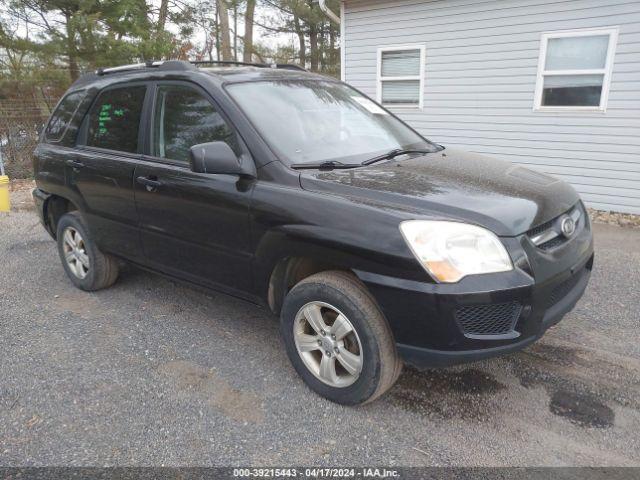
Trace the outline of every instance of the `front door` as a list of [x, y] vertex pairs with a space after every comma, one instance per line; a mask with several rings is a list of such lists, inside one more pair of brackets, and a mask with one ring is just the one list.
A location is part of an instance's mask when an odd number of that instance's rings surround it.
[[250, 272], [251, 254], [249, 224], [249, 205], [253, 181], [234, 175], [204, 174], [190, 171], [189, 148], [196, 144], [214, 141], [226, 141], [239, 156], [248, 154], [236, 134], [204, 91], [188, 83], [171, 82], [156, 84], [151, 116], [148, 152], [135, 170], [135, 196], [146, 263], [155, 268], [186, 279], [238, 294], [249, 292], [252, 287]]

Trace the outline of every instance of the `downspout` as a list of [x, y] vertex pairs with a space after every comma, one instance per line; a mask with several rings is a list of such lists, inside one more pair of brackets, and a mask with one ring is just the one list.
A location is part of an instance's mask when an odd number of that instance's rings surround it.
[[341, 20], [339, 16], [337, 15], [331, 10], [329, 8], [326, 4], [326, 0], [318, 0], [319, 5], [320, 9], [324, 12], [327, 17], [336, 24], [339, 25], [341, 24]]

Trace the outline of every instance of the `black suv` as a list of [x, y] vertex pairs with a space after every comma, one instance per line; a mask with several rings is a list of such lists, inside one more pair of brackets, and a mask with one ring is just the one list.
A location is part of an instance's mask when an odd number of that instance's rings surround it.
[[265, 305], [281, 317], [281, 333], [292, 364], [311, 389], [336, 402], [354, 404], [371, 401], [391, 387], [401, 371], [402, 360], [418, 366], [443, 366], [511, 352], [532, 343], [574, 307], [586, 288], [593, 262], [592, 234], [586, 210], [573, 188], [558, 179], [518, 166], [434, 144], [366, 96], [342, 82], [290, 68], [250, 66], [196, 66], [186, 62], [168, 61], [102, 70], [79, 79], [58, 104], [35, 152], [36, 203], [44, 226], [57, 241], [61, 261], [72, 283], [88, 292], [113, 285], [122, 261]]

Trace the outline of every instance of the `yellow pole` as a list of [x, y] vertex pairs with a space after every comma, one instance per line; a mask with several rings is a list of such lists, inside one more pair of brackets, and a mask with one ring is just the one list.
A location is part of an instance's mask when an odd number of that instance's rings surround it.
[[0, 147], [0, 212], [10, 212], [9, 183], [9, 177], [5, 175], [3, 159], [2, 157], [1, 144]]
[[0, 178], [0, 212], [10, 212], [9, 184], [9, 177], [3, 174]]

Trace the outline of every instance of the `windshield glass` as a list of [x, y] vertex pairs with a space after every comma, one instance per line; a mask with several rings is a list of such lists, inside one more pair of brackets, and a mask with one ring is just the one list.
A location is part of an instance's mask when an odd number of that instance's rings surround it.
[[435, 151], [439, 148], [423, 138], [369, 99], [345, 84], [329, 81], [307, 80], [284, 80], [241, 83], [229, 85], [227, 90], [276, 154], [289, 165], [336, 160], [346, 164], [356, 164], [394, 149], [416, 149]]

